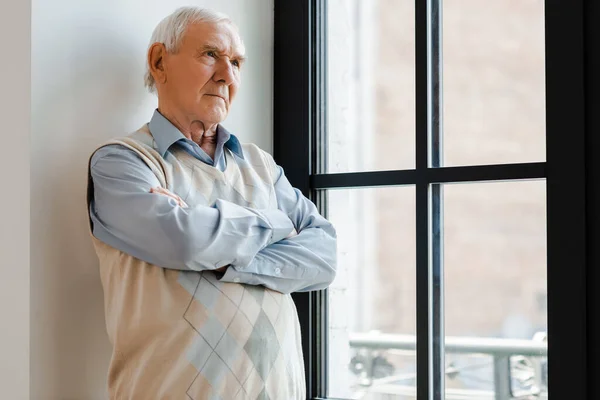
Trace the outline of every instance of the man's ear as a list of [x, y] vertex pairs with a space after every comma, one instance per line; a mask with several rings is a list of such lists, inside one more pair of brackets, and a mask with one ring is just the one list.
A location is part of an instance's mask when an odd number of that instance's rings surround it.
[[149, 68], [149, 71], [153, 77], [156, 83], [165, 83], [167, 78], [165, 62], [165, 57], [167, 53], [164, 43], [155, 43], [150, 46], [148, 51], [147, 60]]

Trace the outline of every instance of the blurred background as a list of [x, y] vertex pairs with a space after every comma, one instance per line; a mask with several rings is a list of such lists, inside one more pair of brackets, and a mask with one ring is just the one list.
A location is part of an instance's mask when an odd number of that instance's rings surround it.
[[[455, 399], [547, 398], [546, 352], [546, 188], [544, 180], [443, 185], [443, 257], [445, 269], [446, 399]], [[412, 186], [328, 191], [328, 212], [339, 233], [339, 274], [330, 291], [330, 396], [360, 399], [415, 399], [416, 359], [414, 349], [416, 328], [415, 190]], [[476, 0], [444, 0], [443, 5], [443, 166], [479, 165], [545, 161], [545, 122], [544, 3], [540, 0], [506, 0], [483, 2]], [[414, 2], [406, 0], [328, 0], [328, 173], [415, 168], [415, 65]], [[509, 390], [498, 388], [507, 380]]]

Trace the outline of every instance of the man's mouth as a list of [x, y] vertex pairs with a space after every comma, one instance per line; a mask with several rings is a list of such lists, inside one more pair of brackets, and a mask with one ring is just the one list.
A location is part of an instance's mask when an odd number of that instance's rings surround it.
[[224, 101], [226, 101], [224, 97], [219, 95], [213, 94], [207, 94], [207, 96], [216, 97], [222, 99]]

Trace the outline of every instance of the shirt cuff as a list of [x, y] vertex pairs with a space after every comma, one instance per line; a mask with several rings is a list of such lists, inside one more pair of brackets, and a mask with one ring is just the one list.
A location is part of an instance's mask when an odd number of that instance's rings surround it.
[[253, 273], [241, 272], [237, 270], [232, 266], [229, 266], [225, 272], [222, 276], [217, 275], [217, 279], [222, 282], [236, 283], [240, 283], [254, 285], [258, 284], [257, 283]]
[[288, 216], [283, 212], [278, 209], [273, 209], [271, 210], [261, 210], [262, 214], [267, 220], [272, 229], [272, 233], [271, 238], [268, 244], [272, 244], [278, 242], [283, 239], [292, 233], [295, 228], [292, 222]]

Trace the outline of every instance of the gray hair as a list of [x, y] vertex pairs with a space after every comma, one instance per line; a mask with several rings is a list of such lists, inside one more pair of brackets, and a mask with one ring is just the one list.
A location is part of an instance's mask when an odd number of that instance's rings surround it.
[[[163, 43], [169, 52], [177, 52], [184, 34], [188, 26], [193, 23], [206, 22], [216, 23], [221, 22], [228, 22], [233, 25], [232, 20], [225, 14], [208, 9], [190, 6], [185, 7], [181, 7], [165, 18], [157, 25], [152, 34], [148, 49], [155, 43]], [[144, 78], [145, 87], [152, 93], [156, 93], [156, 88], [155, 81], [150, 72], [149, 66], [146, 62], [146, 70]]]

